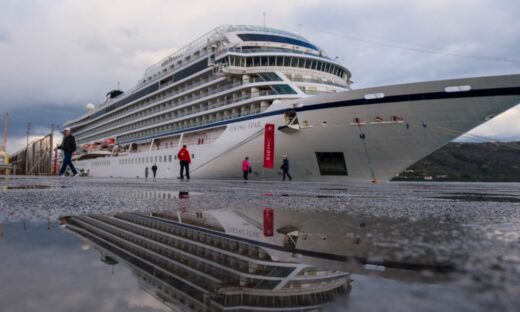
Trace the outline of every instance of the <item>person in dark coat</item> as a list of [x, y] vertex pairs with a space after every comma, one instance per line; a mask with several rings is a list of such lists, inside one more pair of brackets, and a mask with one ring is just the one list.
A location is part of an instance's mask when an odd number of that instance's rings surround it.
[[147, 179], [149, 175], [149, 169], [147, 166], [145, 169], [145, 179]]
[[76, 142], [74, 137], [71, 133], [71, 128], [65, 128], [63, 132], [64, 138], [63, 136], [62, 144], [56, 148], [63, 150], [64, 154], [63, 163], [59, 173], [60, 177], [64, 175], [68, 165], [72, 171], [74, 177], [78, 174], [72, 162], [72, 155], [75, 151], [77, 147], [76, 146]]
[[289, 181], [292, 181], [292, 178], [290, 174], [289, 173], [289, 161], [286, 154], [285, 156], [284, 154], [283, 158], [283, 162], [281, 166], [281, 168], [283, 172], [283, 181], [285, 181], [286, 177], [286, 175], [289, 179]]
[[180, 179], [184, 179], [184, 170], [187, 178], [189, 181], [190, 177], [189, 170], [189, 165], [191, 162], [191, 157], [186, 145], [183, 145], [177, 156], [179, 160], [180, 164]]
[[156, 164], [154, 164], [151, 168], [153, 175], [153, 179], [157, 178], [156, 177], [157, 172], [158, 168]]

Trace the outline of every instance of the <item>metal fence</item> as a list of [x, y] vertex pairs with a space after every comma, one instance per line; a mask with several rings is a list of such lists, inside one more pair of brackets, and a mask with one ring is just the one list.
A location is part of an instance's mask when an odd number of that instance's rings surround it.
[[11, 163], [15, 165], [16, 174], [29, 175], [49, 175], [53, 174], [53, 168], [52, 164], [53, 158], [53, 133], [51, 132], [43, 137], [30, 142], [25, 148], [11, 155]]

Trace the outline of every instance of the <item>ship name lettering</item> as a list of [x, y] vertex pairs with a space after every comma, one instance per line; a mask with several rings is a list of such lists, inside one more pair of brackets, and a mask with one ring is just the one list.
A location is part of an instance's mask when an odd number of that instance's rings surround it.
[[229, 233], [236, 234], [243, 236], [251, 237], [254, 238], [258, 238], [260, 237], [259, 232], [251, 230], [238, 228], [232, 227], [230, 227], [229, 229], [228, 227]]
[[253, 121], [255, 122], [243, 123], [244, 124], [230, 125], [229, 127], [229, 131], [238, 131], [256, 128], [260, 128], [261, 126], [261, 122], [259, 121]]

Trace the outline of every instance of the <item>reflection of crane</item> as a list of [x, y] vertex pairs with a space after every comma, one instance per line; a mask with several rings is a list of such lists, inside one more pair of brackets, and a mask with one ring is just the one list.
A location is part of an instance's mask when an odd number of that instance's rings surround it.
[[7, 138], [8, 124], [8, 113], [6, 112], [4, 116], [4, 122], [3, 137], [2, 146], [0, 146], [0, 158], [3, 158], [3, 162], [0, 162], [0, 170], [5, 170], [6, 180], [8, 174], [9, 176], [11, 168], [9, 164], [9, 155], [6, 151]]
[[8, 129], [8, 113], [6, 112], [4, 116], [4, 124], [3, 135], [2, 146], [0, 147], [0, 151], [1, 151], [5, 152], [6, 150], [7, 141]]

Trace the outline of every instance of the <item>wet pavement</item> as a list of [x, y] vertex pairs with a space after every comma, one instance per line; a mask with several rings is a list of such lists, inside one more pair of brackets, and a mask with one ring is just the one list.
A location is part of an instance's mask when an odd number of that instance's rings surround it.
[[[190, 305], [156, 286], [180, 277], [191, 283], [205, 274], [216, 284], [187, 294], [212, 307], [237, 307], [235, 303], [224, 298], [230, 290], [265, 289], [269, 283], [254, 281], [263, 278], [264, 271], [249, 268], [250, 281], [240, 280], [240, 267], [234, 268], [231, 263], [242, 256], [226, 245], [210, 246], [208, 242], [223, 239], [240, 241], [262, 254], [266, 251], [271, 266], [304, 264], [315, 276], [329, 276], [324, 284], [317, 278], [295, 282], [292, 275], [283, 276], [281, 283], [301, 285], [306, 298], [278, 302], [273, 292], [267, 294], [274, 304], [287, 308], [291, 305], [305, 309], [316, 303], [325, 311], [516, 311], [520, 301], [520, 183], [412, 183], [351, 184], [249, 181], [173, 181], [167, 180], [22, 177], [14, 177], [0, 183], [0, 259], [0, 293], [1, 311], [168, 311], [174, 308], [186, 310]], [[193, 262], [214, 249], [231, 257], [218, 272]], [[197, 235], [168, 232], [179, 224], [204, 233], [206, 241], [189, 242], [199, 239]], [[316, 288], [339, 284], [332, 297], [308, 292], [308, 284]], [[207, 248], [196, 252], [193, 248], [170, 250], [176, 239]], [[273, 208], [272, 235], [266, 232], [265, 207]], [[165, 237], [125, 237], [135, 230], [147, 231]], [[159, 261], [173, 261], [175, 256], [185, 253], [192, 260], [180, 259], [168, 264]], [[267, 306], [267, 301], [258, 301], [258, 306]]]

